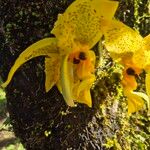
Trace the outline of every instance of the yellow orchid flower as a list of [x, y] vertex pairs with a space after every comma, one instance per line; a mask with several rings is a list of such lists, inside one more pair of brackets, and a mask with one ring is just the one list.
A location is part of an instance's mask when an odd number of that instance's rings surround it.
[[133, 62], [139, 66], [140, 68], [144, 68], [143, 69], [148, 71], [149, 69], [150, 71], [150, 33], [149, 35], [143, 38], [143, 42], [140, 49], [136, 52], [138, 53], [134, 53], [133, 58]]
[[[148, 107], [149, 105], [149, 100], [147, 95], [143, 93], [139, 92], [132, 92], [137, 89], [137, 85], [136, 78], [142, 71], [142, 70], [146, 68], [143, 66], [147, 65], [145, 64], [146, 60], [148, 61], [150, 65], [150, 61], [146, 59], [146, 53], [145, 49], [148, 49], [150, 41], [150, 37], [143, 38], [140, 34], [132, 29], [121, 22], [116, 20], [113, 20], [110, 25], [107, 31], [104, 30], [105, 42], [105, 46], [106, 48], [110, 53], [113, 59], [117, 62], [123, 65], [124, 69], [123, 70], [123, 77], [121, 82], [123, 86], [123, 90], [126, 97], [127, 95], [128, 103], [128, 113], [130, 114], [139, 110], [142, 109], [144, 104], [143, 99], [147, 101]], [[150, 95], [150, 84], [148, 85], [149, 82], [147, 82], [147, 89]], [[149, 77], [148, 75], [146, 80], [150, 82], [150, 75]], [[149, 55], [150, 57], [150, 52]]]
[[[144, 104], [143, 98], [147, 101], [147, 98], [146, 93], [144, 98], [143, 94], [144, 96], [144, 93], [140, 92], [135, 92], [133, 91], [137, 89], [137, 83], [136, 79], [138, 76], [142, 71], [142, 69], [141, 68], [137, 68], [132, 62], [130, 65], [124, 65], [123, 73], [123, 77], [121, 83], [123, 87], [124, 94], [127, 98], [128, 104], [128, 114], [134, 113], [134, 112], [138, 111], [143, 108]], [[145, 98], [146, 97], [146, 100]]]
[[53, 29], [51, 33], [55, 35], [58, 41], [58, 45], [60, 48], [61, 54], [67, 54], [73, 51], [78, 51], [83, 48], [83, 46], [89, 47], [87, 48], [90, 49], [99, 41], [101, 36], [102, 36], [102, 31], [104, 27], [107, 29], [107, 27], [115, 13], [116, 10], [118, 6], [118, 2], [116, 1], [102, 0], [77, 0], [69, 6], [64, 14], [62, 14], [58, 15], [58, 20], [57, 20]]
[[146, 90], [147, 96], [142, 97], [147, 101], [148, 109], [148, 115], [150, 115], [150, 34], [148, 35], [147, 36], [143, 38], [143, 44], [141, 48], [139, 49], [137, 53], [134, 53], [133, 58], [133, 62], [136, 64], [138, 64], [138, 66], [145, 70], [146, 74], [145, 81]]
[[110, 24], [108, 29], [106, 30], [104, 30], [105, 41], [105, 45], [106, 49], [110, 52], [111, 56], [115, 59], [114, 60], [121, 62], [122, 63], [125, 63], [121, 61], [123, 61], [128, 60], [132, 58], [133, 54], [141, 48], [143, 44], [143, 38], [140, 34], [123, 23], [119, 21], [115, 20], [112, 20]]
[[62, 94], [68, 106], [74, 106], [74, 102], [77, 102], [86, 104], [90, 107], [92, 106], [92, 102], [91, 98], [90, 89], [95, 79], [94, 71], [95, 63], [95, 56], [94, 51], [90, 50], [100, 39], [102, 35], [102, 29], [103, 27], [107, 28], [117, 8], [118, 2], [114, 1], [104, 0], [77, 0], [71, 4], [63, 14], [59, 15], [57, 20], [51, 33], [55, 35], [55, 38], [46, 38], [39, 41], [30, 46], [22, 53], [20, 55], [15, 62], [9, 73], [6, 82], [1, 86], [5, 87], [9, 84], [14, 74], [19, 67], [26, 62], [34, 57], [43, 56], [45, 57], [45, 88], [47, 93], [56, 83], [59, 90]]
[[137, 84], [136, 77], [141, 73], [141, 69], [140, 68], [136, 68], [134, 65], [126, 66], [126, 64], [123, 70], [123, 77], [121, 82], [123, 87], [124, 94], [127, 98], [128, 104], [128, 114], [134, 113], [135, 112], [143, 108], [144, 104], [144, 102], [142, 98], [144, 98], [139, 94], [142, 92], [132, 92], [137, 89]]

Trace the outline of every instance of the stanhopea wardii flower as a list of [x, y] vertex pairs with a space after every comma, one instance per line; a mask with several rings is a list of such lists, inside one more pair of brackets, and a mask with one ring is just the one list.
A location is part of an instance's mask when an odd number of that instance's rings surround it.
[[9, 84], [14, 74], [20, 66], [29, 60], [35, 57], [41, 56], [45, 56], [45, 88], [47, 92], [56, 84], [58, 88], [62, 94], [66, 102], [70, 106], [74, 106], [74, 101], [81, 103], [87, 104], [90, 108], [92, 106], [92, 102], [91, 98], [90, 89], [95, 79], [94, 71], [95, 65], [95, 55], [91, 48], [99, 41], [103, 34], [102, 32], [104, 27], [107, 29], [118, 6], [118, 2], [114, 1], [104, 0], [77, 0], [71, 4], [64, 13], [59, 15], [57, 20], [51, 33], [55, 35], [55, 38], [46, 38], [39, 41], [30, 46], [23, 52], [19, 56], [12, 67], [9, 73], [6, 82], [1, 86], [5, 87]]
[[149, 109], [150, 105], [149, 103], [150, 101], [148, 96], [150, 96], [150, 76], [148, 73], [146, 76], [146, 86], [148, 97], [145, 93], [133, 91], [137, 89], [137, 83], [136, 79], [142, 71], [143, 69], [149, 72], [150, 61], [150, 57], [148, 59], [147, 55], [150, 56], [150, 35], [144, 38], [136, 31], [119, 21], [115, 20], [113, 20], [110, 25], [108, 30], [104, 30], [105, 41], [105, 45], [106, 49], [110, 52], [111, 55], [114, 60], [115, 61], [123, 65], [123, 77], [121, 82], [122, 84], [124, 93], [127, 98], [128, 102], [128, 113], [130, 114], [139, 110], [143, 108], [144, 104], [143, 98], [147, 103], [148, 109]]

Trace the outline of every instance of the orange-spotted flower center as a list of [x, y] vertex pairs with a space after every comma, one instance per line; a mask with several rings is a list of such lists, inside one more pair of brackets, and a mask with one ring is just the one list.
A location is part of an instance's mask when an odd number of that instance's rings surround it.
[[123, 78], [122, 83], [124, 87], [125, 88], [129, 90], [130, 91], [135, 90], [137, 88], [137, 84], [136, 79], [141, 72], [141, 69], [134, 67], [134, 69], [132, 65], [132, 67], [128, 66], [126, 66], [123, 72]]
[[127, 74], [132, 76], [136, 76], [135, 70], [133, 68], [129, 67], [126, 71]]
[[73, 68], [75, 68], [77, 77], [82, 80], [83, 79], [87, 78], [88, 77], [92, 74], [94, 73], [94, 59], [93, 61], [91, 56], [90, 58], [89, 51], [76, 51], [78, 52], [71, 53], [68, 59], [68, 61], [72, 62], [73, 63], [75, 67]]

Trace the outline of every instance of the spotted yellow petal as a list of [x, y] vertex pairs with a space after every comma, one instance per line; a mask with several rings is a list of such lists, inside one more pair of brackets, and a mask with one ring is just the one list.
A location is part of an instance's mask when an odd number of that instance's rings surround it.
[[136, 52], [134, 53], [133, 58], [132, 57], [133, 62], [137, 67], [142, 68], [143, 68], [144, 70], [145, 66], [147, 66], [147, 62], [148, 58], [150, 58], [149, 54], [150, 56], [150, 54], [147, 53], [147, 51], [145, 51], [144, 47], [140, 47], [142, 48], [140, 49]]
[[59, 56], [58, 54], [54, 54], [50, 56], [45, 58], [45, 87], [47, 93], [57, 82], [59, 78], [60, 74], [60, 63]]
[[143, 39], [143, 44], [140, 49], [136, 52], [134, 53], [133, 58], [133, 62], [139, 66], [139, 67], [144, 69], [150, 71], [150, 34], [144, 38]]
[[120, 54], [120, 57], [127, 53], [133, 53], [138, 50], [140, 49], [143, 44], [143, 39], [141, 35], [140, 34], [129, 27], [121, 22], [116, 20], [113, 20], [110, 25], [108, 29], [104, 32], [105, 40], [105, 45], [108, 51], [111, 53], [118, 54], [116, 55]]
[[30, 46], [24, 51], [21, 53], [15, 62], [10, 71], [8, 75], [7, 81], [2, 84], [2, 87], [6, 87], [10, 82], [14, 74], [20, 66], [29, 60], [35, 57], [40, 56], [47, 56], [51, 53], [58, 53], [58, 51], [56, 43], [56, 39], [54, 38], [47, 38], [43, 39], [35, 43]]
[[119, 4], [120, 3], [116, 1], [104, 0], [92, 0], [91, 3], [91, 4], [95, 9], [97, 12], [101, 17], [103, 19], [108, 21], [112, 19], [113, 18], [117, 8]]
[[144, 38], [145, 45], [145, 49], [148, 51], [150, 51], [150, 34], [148, 35]]
[[101, 30], [103, 26], [103, 22], [102, 20], [106, 19], [110, 20], [113, 16], [116, 10], [118, 4], [119, 3], [114, 1], [98, 0], [77, 0], [71, 4], [67, 9], [64, 14], [59, 15], [54, 27], [51, 33], [55, 35], [58, 40], [58, 45], [61, 49], [60, 48], [60, 53], [65, 54], [69, 52], [78, 49], [78, 50], [84, 45], [88, 45], [89, 49], [95, 45], [98, 42], [102, 35], [102, 31]]
[[63, 56], [61, 64], [60, 79], [60, 81], [62, 93], [63, 96], [65, 101], [66, 101], [67, 105], [72, 106], [74, 106], [74, 103], [73, 99], [74, 99], [72, 91], [73, 85], [72, 86], [73, 82], [73, 69], [72, 65], [74, 64], [71, 64], [68, 60], [68, 55], [64, 55], [66, 56]]
[[143, 63], [144, 63], [144, 69], [150, 71], [150, 34], [144, 38], [144, 42], [145, 46], [144, 46], [143, 50], [145, 54], [145, 59]]

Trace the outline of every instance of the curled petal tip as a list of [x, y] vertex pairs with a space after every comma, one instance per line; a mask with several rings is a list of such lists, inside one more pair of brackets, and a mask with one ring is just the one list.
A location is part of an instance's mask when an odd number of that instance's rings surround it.
[[2, 88], [6, 88], [9, 83], [8, 82], [4, 82], [4, 83], [0, 85]]

